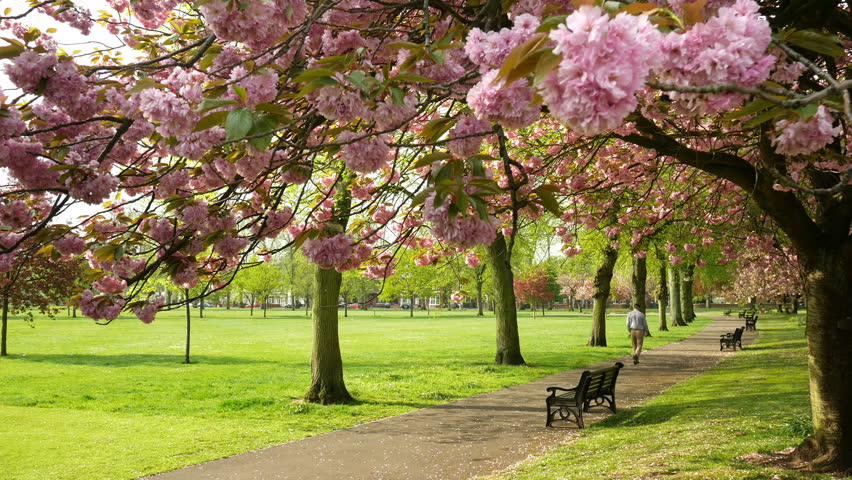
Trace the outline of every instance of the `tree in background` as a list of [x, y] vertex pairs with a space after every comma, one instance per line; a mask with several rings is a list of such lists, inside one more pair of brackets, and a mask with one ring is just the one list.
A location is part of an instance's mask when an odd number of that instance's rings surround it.
[[514, 283], [514, 288], [519, 302], [531, 304], [535, 317], [536, 306], [540, 304], [542, 311], [542, 315], [544, 315], [546, 304], [552, 301], [559, 291], [554, 289], [555, 281], [552, 273], [547, 269], [543, 267], [537, 267], [519, 276]]
[[34, 254], [30, 257], [20, 255], [16, 260], [16, 264], [0, 277], [0, 298], [2, 302], [2, 314], [0, 326], [0, 356], [8, 356], [7, 345], [8, 317], [10, 313], [14, 315], [23, 314], [31, 324], [34, 319], [33, 309], [46, 316], [53, 317], [59, 307], [66, 304], [72, 296], [79, 293], [85, 270], [84, 260], [77, 257], [65, 260], [54, 260], [44, 255]]
[[282, 273], [275, 265], [265, 262], [260, 262], [244, 268], [236, 275], [234, 282], [237, 289], [243, 296], [248, 298], [250, 303], [250, 315], [253, 316], [254, 305], [259, 301], [263, 312], [263, 317], [267, 318], [268, 302], [269, 297], [279, 289], [283, 283]]

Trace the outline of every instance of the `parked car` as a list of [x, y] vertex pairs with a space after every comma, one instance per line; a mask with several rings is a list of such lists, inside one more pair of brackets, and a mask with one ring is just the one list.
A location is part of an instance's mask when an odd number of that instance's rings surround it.
[[349, 304], [347, 308], [350, 309], [360, 309], [361, 307], [362, 306], [358, 303], [351, 303], [353, 304]]

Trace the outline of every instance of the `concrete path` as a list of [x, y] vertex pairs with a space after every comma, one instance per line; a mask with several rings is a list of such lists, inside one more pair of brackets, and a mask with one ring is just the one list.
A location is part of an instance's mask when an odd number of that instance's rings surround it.
[[[545, 428], [545, 387], [554, 385], [575, 386], [582, 370], [608, 367], [618, 360], [625, 364], [618, 379], [616, 396], [619, 408], [635, 406], [686, 379], [711, 368], [732, 351], [719, 352], [719, 335], [743, 325], [742, 319], [721, 318], [690, 338], [645, 352], [639, 365], [634, 366], [629, 356], [554, 375], [528, 384], [515, 386], [329, 433], [148, 477], [152, 480], [271, 480], [276, 479], [299, 480], [464, 480], [498, 471], [576, 438], [579, 432], [575, 427]], [[608, 413], [583, 415], [587, 425], [608, 417]], [[744, 343], [750, 342], [755, 334], [747, 331], [743, 338]]]

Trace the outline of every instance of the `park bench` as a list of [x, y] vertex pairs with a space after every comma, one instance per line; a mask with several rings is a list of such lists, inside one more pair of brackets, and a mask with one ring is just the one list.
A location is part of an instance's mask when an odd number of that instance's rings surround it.
[[738, 318], [749, 318], [755, 316], [757, 312], [756, 311], [755, 309], [742, 309], [738, 314]]
[[735, 352], [738, 345], [742, 350], [742, 345], [741, 341], [744, 328], [740, 327], [735, 329], [734, 333], [727, 333], [720, 336], [720, 351], [726, 348], [732, 348]]
[[577, 424], [579, 428], [584, 428], [583, 413], [594, 406], [605, 406], [613, 412], [616, 412], [615, 386], [619, 370], [625, 365], [617, 361], [613, 367], [592, 371], [586, 371], [582, 372], [578, 385], [573, 388], [549, 387], [545, 390], [551, 393], [546, 399], [547, 413], [546, 427], [551, 427], [557, 413], [561, 420], [572, 421]]
[[746, 318], [745, 323], [745, 330], [747, 331], [751, 330], [752, 331], [756, 331], [756, 323], [758, 319], [758, 315], [756, 315], [750, 318]]

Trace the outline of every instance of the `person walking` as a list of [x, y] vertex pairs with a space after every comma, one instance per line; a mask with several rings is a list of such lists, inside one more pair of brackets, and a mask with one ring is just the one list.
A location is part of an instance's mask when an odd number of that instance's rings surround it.
[[650, 336], [650, 333], [645, 314], [640, 309], [639, 304], [634, 304], [633, 309], [627, 316], [627, 328], [630, 334], [633, 348], [633, 361], [634, 365], [638, 364], [645, 336]]

